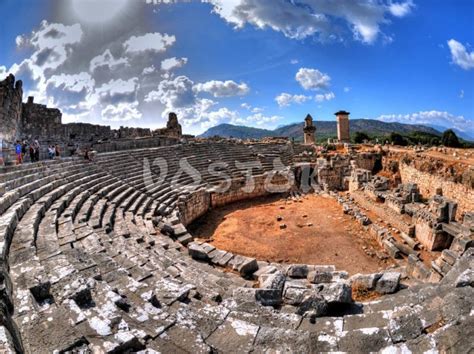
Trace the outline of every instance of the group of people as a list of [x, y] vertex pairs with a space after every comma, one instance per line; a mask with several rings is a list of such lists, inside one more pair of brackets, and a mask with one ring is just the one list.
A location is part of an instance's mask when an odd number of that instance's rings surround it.
[[[31, 162], [36, 162], [40, 160], [40, 149], [41, 147], [38, 140], [36, 139], [31, 143], [25, 140], [22, 142], [18, 139], [15, 145], [15, 151], [17, 158], [17, 164], [21, 164], [25, 161], [25, 157], [29, 154]], [[60, 156], [60, 150], [59, 145], [48, 145], [48, 155], [50, 159], [53, 159]]]

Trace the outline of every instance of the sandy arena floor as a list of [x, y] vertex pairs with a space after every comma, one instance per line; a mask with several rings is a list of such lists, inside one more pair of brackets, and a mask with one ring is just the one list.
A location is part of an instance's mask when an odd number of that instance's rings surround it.
[[[341, 206], [332, 198], [316, 195], [307, 195], [298, 201], [288, 200], [272, 197], [236, 203], [212, 211], [190, 225], [189, 229], [194, 236], [205, 239], [218, 248], [239, 254], [273, 262], [319, 264], [325, 265], [334, 264], [338, 270], [347, 270], [350, 274], [374, 272], [383, 269], [392, 264], [390, 260], [380, 260], [376, 255], [381, 249], [373, 238], [356, 222], [348, 216], [343, 214]], [[286, 229], [280, 229], [280, 224], [286, 224]], [[281, 222], [276, 219], [282, 217]]]

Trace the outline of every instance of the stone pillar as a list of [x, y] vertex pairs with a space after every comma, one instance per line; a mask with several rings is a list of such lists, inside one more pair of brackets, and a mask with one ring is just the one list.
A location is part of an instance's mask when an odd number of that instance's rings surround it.
[[316, 128], [313, 124], [313, 120], [310, 114], [308, 114], [305, 119], [305, 124], [303, 129], [304, 133], [304, 144], [315, 144], [315, 134]]
[[349, 120], [349, 114], [351, 113], [344, 111], [339, 111], [335, 113], [337, 121], [337, 131], [338, 141], [342, 143], [349, 143], [350, 141]]

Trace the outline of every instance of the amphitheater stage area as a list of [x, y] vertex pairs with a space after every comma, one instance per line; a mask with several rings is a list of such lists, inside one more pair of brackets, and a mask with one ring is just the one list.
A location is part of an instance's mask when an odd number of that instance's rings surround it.
[[234, 203], [211, 211], [194, 222], [189, 228], [190, 233], [198, 239], [203, 239], [219, 249], [269, 262], [314, 264], [323, 265], [335, 265], [338, 270], [346, 270], [349, 274], [378, 272], [394, 263], [385, 257], [380, 257], [382, 250], [375, 240], [367, 234], [364, 228], [349, 216], [342, 213], [342, 208], [335, 199], [323, 194], [309, 194], [299, 197], [285, 197], [276, 196], [262, 197], [255, 200]]

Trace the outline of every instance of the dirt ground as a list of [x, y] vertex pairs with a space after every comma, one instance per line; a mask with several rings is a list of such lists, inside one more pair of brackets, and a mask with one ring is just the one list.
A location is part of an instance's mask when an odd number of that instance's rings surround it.
[[[190, 225], [189, 229], [193, 235], [206, 240], [220, 249], [266, 261], [289, 263], [300, 263], [324, 265], [335, 265], [338, 270], [345, 270], [351, 274], [374, 272], [385, 268], [391, 264], [391, 260], [381, 260], [376, 256], [382, 250], [366, 230], [350, 217], [343, 214], [341, 207], [333, 198], [311, 194], [296, 201], [270, 197], [249, 201], [236, 203], [211, 211]], [[284, 224], [286, 228], [279, 228]], [[281, 217], [281, 221], [276, 220]]]

